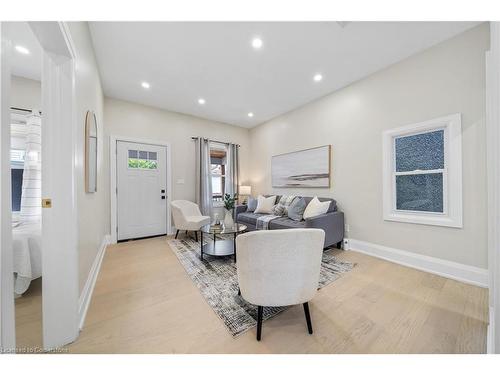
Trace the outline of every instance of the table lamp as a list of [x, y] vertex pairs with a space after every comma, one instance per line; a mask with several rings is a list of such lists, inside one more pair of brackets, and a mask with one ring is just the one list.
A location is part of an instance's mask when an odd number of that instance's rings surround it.
[[239, 189], [239, 195], [240, 197], [244, 197], [243, 204], [246, 204], [247, 198], [247, 197], [251, 195], [251, 186], [240, 186]]

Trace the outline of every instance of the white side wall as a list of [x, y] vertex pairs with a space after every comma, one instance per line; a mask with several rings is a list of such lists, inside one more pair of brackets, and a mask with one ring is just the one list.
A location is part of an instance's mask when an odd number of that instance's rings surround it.
[[[105, 152], [108, 153], [110, 135], [141, 139], [157, 140], [161, 142], [170, 142], [171, 146], [172, 200], [179, 199], [195, 200], [195, 150], [194, 143], [191, 139], [192, 136], [201, 136], [216, 140], [241, 144], [240, 153], [241, 184], [248, 182], [249, 159], [249, 136], [248, 129], [229, 125], [173, 112], [115, 99], [105, 98], [104, 103], [105, 138], [106, 136]], [[109, 183], [109, 160], [105, 160], [106, 165], [107, 183]]]
[[[17, 76], [12, 76], [11, 85], [11, 93], [10, 106], [12, 107], [35, 110], [41, 110], [41, 82]], [[12, 135], [11, 138], [11, 148], [16, 149], [25, 149], [26, 136]]]
[[11, 85], [11, 99], [10, 97], [11, 106], [20, 108], [29, 109], [41, 109], [41, 85], [40, 81], [38, 81], [17, 76], [12, 76]]
[[[104, 162], [107, 157], [103, 149], [104, 140], [103, 135], [103, 97], [100, 79], [87, 22], [68, 22], [69, 30], [75, 46], [77, 56], [76, 61], [76, 71], [75, 90], [76, 94], [77, 138], [76, 182], [77, 186], [78, 226], [79, 274], [79, 285], [81, 293], [87, 280], [104, 238], [109, 232], [109, 196], [106, 183], [107, 175], [103, 168]], [[98, 125], [98, 161], [97, 192], [93, 194], [86, 193], [84, 183], [84, 134], [85, 114], [89, 109], [96, 113]]]
[[[255, 193], [296, 193], [336, 198], [351, 230], [345, 236], [367, 242], [487, 269], [486, 147], [485, 124], [485, 52], [489, 47], [489, 27], [486, 23], [320, 99], [250, 130], [251, 140], [251, 181]], [[404, 125], [418, 122], [458, 112], [462, 113], [463, 147], [463, 229], [383, 221], [382, 214], [382, 131]], [[273, 189], [271, 185], [271, 156], [327, 144], [332, 144], [333, 183], [331, 189]]]

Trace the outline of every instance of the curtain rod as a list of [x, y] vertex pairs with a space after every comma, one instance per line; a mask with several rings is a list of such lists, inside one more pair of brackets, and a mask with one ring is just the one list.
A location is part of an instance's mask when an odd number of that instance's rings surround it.
[[[192, 140], [196, 140], [200, 138], [206, 139], [210, 142], [221, 144], [223, 144], [228, 145], [232, 143], [228, 142], [225, 142], [213, 140], [201, 137], [191, 137]], [[237, 147], [242, 147], [238, 144], [236, 144]]]
[[[14, 110], [26, 112], [33, 112], [32, 110], [23, 108], [15, 107], [10, 107], [11, 110]], [[38, 110], [39, 114], [43, 114], [41, 113], [43, 112], [39, 111]]]

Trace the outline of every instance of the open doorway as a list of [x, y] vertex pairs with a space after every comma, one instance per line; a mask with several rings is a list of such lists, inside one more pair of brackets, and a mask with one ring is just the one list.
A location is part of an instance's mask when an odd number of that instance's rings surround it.
[[13, 22], [10, 29], [12, 45], [11, 86], [10, 105], [11, 115], [11, 189], [12, 209], [12, 238], [16, 333], [16, 346], [19, 351], [33, 351], [43, 348], [42, 311], [43, 290], [42, 285], [42, 245], [41, 240], [42, 220], [41, 203], [42, 167], [41, 152], [42, 102], [41, 93], [42, 49], [28, 24], [24, 22]]
[[66, 24], [59, 22], [0, 22], [2, 41], [1, 119], [2, 125], [1, 149], [2, 157], [1, 189], [2, 215], [1, 227], [2, 241], [1, 253], [2, 289], [0, 330], [1, 346], [6, 351], [30, 352], [51, 349], [73, 341], [78, 335], [78, 281], [77, 220], [74, 175], [75, 148], [74, 81], [74, 50]]

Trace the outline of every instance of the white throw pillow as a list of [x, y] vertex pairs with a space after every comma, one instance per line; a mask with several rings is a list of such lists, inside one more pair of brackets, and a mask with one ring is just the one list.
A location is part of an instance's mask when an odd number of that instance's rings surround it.
[[257, 207], [253, 213], [268, 214], [272, 213], [273, 206], [275, 205], [276, 197], [276, 196], [267, 197], [267, 198], [261, 195], [259, 195], [257, 200]]
[[318, 198], [314, 197], [309, 203], [306, 208], [303, 215], [303, 218], [306, 219], [320, 215], [326, 213], [328, 210], [331, 202], [330, 201], [320, 202]]

